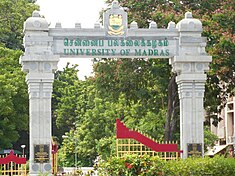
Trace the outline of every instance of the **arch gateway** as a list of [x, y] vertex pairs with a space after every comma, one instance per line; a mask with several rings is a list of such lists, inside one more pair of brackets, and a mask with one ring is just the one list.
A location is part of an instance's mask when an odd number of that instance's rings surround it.
[[180, 102], [180, 145], [183, 152], [182, 157], [187, 158], [189, 153], [193, 147], [194, 152], [201, 152], [203, 157], [204, 151], [203, 145], [204, 141], [203, 127], [204, 113], [203, 100], [204, 96], [206, 76], [205, 72], [209, 70], [208, 66], [212, 59], [205, 51], [206, 43], [206, 39], [201, 36], [202, 30], [202, 23], [197, 19], [193, 19], [191, 12], [186, 12], [185, 17], [177, 25], [173, 22], [169, 22], [167, 29], [158, 29], [156, 22], [151, 22], [148, 29], [139, 29], [136, 22], [132, 22], [128, 28], [127, 14], [116, 0], [112, 4], [112, 8], [104, 13], [103, 27], [98, 23], [91, 29], [81, 28], [81, 24], [76, 23], [74, 28], [62, 28], [61, 24], [57, 23], [55, 28], [48, 28], [48, 23], [44, 18], [40, 17], [39, 12], [35, 11], [32, 16], [25, 21], [24, 32], [24, 40], [25, 54], [19, 59], [24, 71], [27, 72], [26, 81], [28, 85], [29, 101], [30, 107], [29, 111], [30, 121], [30, 175], [38, 175], [38, 173], [50, 173], [52, 168], [51, 163], [51, 104], [52, 86], [54, 78], [54, 72], [57, 68], [58, 61], [60, 57], [93, 58], [168, 58], [169, 62], [172, 66], [172, 71], [177, 73], [176, 81], [178, 85], [178, 90]]

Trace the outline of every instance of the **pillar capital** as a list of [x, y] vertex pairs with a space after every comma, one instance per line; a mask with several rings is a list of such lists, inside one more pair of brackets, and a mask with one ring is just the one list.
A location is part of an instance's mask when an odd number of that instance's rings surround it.
[[45, 18], [42, 18], [39, 11], [35, 11], [32, 13], [32, 17], [30, 17], [25, 21], [24, 26], [24, 32], [29, 31], [49, 31], [49, 27], [48, 27], [49, 25]]
[[200, 20], [193, 18], [193, 16], [191, 12], [186, 12], [185, 14], [185, 18], [180, 21], [177, 25], [176, 28], [181, 32], [197, 32], [201, 33], [202, 31], [202, 24]]
[[20, 61], [20, 62], [22, 65], [22, 69], [24, 72], [38, 74], [40, 75], [42, 73], [53, 73], [56, 69], [57, 71], [57, 65], [59, 61], [59, 56], [55, 55], [47, 54], [49, 55], [43, 54], [45, 55], [35, 54], [27, 54], [29, 55], [25, 55], [21, 56]]
[[40, 15], [38, 11], [34, 11], [32, 15], [32, 17], [30, 17], [25, 21], [24, 28], [24, 44], [25, 50], [24, 55], [20, 57], [20, 62], [22, 65], [23, 71], [27, 72], [42, 73], [50, 73], [57, 69], [57, 64], [59, 60], [59, 56], [53, 54], [53, 37], [49, 36], [49, 30], [47, 21], [43, 18]]
[[187, 74], [203, 74], [209, 70], [209, 64], [212, 60], [212, 57], [210, 56], [187, 56], [183, 55], [185, 56], [175, 56], [175, 57], [171, 59], [172, 69], [173, 67], [173, 72], [175, 72], [178, 74], [176, 75]]

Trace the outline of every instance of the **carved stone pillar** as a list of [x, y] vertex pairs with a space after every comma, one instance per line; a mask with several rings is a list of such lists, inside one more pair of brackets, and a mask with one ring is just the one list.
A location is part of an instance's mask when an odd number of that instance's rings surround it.
[[181, 150], [183, 150], [183, 158], [187, 158], [189, 154], [188, 150], [190, 146], [197, 146], [193, 149], [199, 150], [194, 152], [200, 155], [204, 156], [204, 133], [203, 129], [204, 115], [204, 110], [203, 101], [205, 88], [206, 76], [205, 72], [210, 68], [208, 66], [212, 59], [205, 51], [206, 41], [201, 35], [202, 29], [202, 24], [199, 20], [192, 18], [192, 14], [188, 11], [185, 15], [185, 19], [181, 20], [177, 25], [177, 28], [179, 32], [179, 39], [178, 56], [176, 56], [170, 60], [173, 67], [173, 71], [177, 73], [176, 81], [178, 85], [178, 90], [180, 102], [180, 141]]
[[51, 161], [51, 104], [52, 86], [54, 78], [53, 70], [57, 69], [57, 64], [59, 60], [59, 57], [54, 55], [52, 51], [53, 38], [48, 35], [49, 27], [48, 29], [48, 24], [45, 19], [40, 17], [39, 13], [35, 11], [32, 16], [26, 20], [24, 28], [24, 32], [25, 36], [24, 39], [25, 53], [20, 59], [23, 69], [27, 74], [26, 81], [28, 85], [29, 101], [30, 108], [29, 112], [30, 120], [29, 126], [30, 132], [30, 169], [29, 175], [39, 175], [39, 173], [46, 173], [50, 174], [52, 170]]

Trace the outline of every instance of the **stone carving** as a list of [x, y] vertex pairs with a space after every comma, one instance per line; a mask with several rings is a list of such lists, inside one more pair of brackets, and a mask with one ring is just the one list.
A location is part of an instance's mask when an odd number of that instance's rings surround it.
[[191, 64], [189, 63], [184, 63], [183, 66], [183, 71], [190, 71], [191, 67]]
[[29, 63], [29, 67], [31, 70], [35, 70], [39, 67], [38, 66], [36, 62], [33, 62]]
[[157, 23], [153, 21], [151, 21], [149, 25], [149, 29], [157, 29]]
[[175, 22], [172, 22], [172, 21], [168, 23], [168, 29], [175, 29], [176, 27], [176, 26]]
[[138, 29], [138, 25], [137, 22], [133, 21], [130, 25], [130, 28], [133, 29]]
[[51, 164], [45, 164], [44, 167], [45, 171], [48, 171], [46, 172], [51, 171], [52, 168]]
[[31, 167], [33, 171], [39, 171], [39, 165], [37, 164], [33, 164]]
[[197, 63], [196, 66], [196, 70], [199, 71], [204, 71], [203, 68], [204, 70], [204, 65], [201, 63]]
[[45, 72], [50, 72], [51, 70], [51, 64], [46, 62], [45, 64], [44, 62], [44, 68]]
[[37, 28], [39, 28], [41, 25], [40, 21], [36, 20], [35, 22], [34, 20], [33, 26]]

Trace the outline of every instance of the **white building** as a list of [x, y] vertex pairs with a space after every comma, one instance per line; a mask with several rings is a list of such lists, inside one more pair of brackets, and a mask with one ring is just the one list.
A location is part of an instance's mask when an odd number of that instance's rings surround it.
[[[218, 125], [216, 128], [212, 123], [211, 126], [211, 132], [218, 136], [219, 140], [217, 141], [216, 146], [212, 149], [213, 153], [213, 155], [219, 152], [224, 149], [228, 146], [230, 145], [231, 147], [234, 143], [234, 138], [235, 134], [234, 133], [235, 111], [235, 97], [230, 97], [232, 98], [229, 98], [227, 103], [225, 107], [221, 112], [220, 116], [222, 119], [219, 123], [218, 121]], [[209, 156], [211, 154], [210, 152]]]

